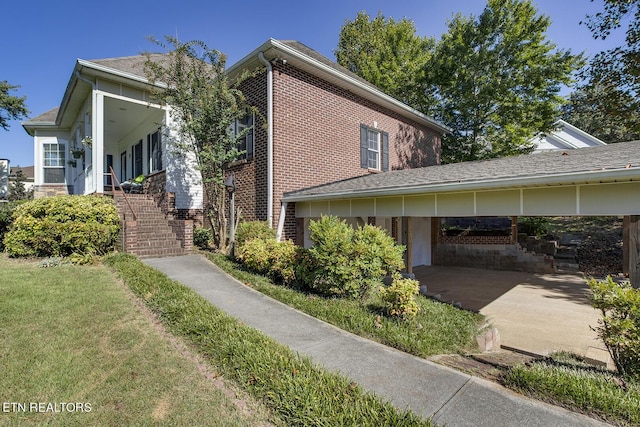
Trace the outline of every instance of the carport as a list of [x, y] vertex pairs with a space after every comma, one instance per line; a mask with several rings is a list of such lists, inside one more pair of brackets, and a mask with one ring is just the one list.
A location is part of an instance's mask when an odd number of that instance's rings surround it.
[[603, 343], [591, 328], [596, 326], [601, 315], [588, 302], [588, 288], [583, 277], [578, 274], [539, 274], [523, 272], [501, 271], [454, 267], [421, 266], [414, 270], [417, 279], [428, 284], [428, 295], [448, 303], [459, 304], [462, 308], [482, 313], [492, 325], [499, 330], [501, 347], [542, 356], [557, 351], [567, 351], [584, 356], [601, 363], [610, 363], [610, 357]]
[[[549, 152], [497, 159], [400, 170], [368, 175], [284, 194], [278, 235], [281, 235], [287, 204], [294, 203], [298, 230], [297, 243], [303, 244], [308, 236], [307, 220], [325, 215], [335, 215], [357, 223], [383, 221], [389, 229], [406, 247], [406, 269], [411, 272], [416, 265], [433, 265], [434, 255], [439, 249], [437, 226], [441, 217], [512, 217], [515, 230], [518, 216], [624, 216], [624, 265], [633, 286], [640, 287], [640, 140], [584, 149]], [[510, 238], [515, 243], [515, 232]], [[423, 258], [416, 260], [418, 254]]]

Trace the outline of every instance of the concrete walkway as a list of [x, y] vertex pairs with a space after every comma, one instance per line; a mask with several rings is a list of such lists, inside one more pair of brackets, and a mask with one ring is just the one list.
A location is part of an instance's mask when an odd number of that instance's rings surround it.
[[408, 409], [425, 418], [431, 417], [438, 425], [459, 426], [586, 426], [606, 425], [585, 416], [523, 397], [495, 384], [407, 354], [348, 333], [289, 307], [246, 286], [227, 275], [199, 254], [182, 257], [149, 259], [144, 262], [191, 288], [228, 314], [257, 329], [302, 355], [308, 356], [316, 363], [331, 371], [338, 372], [358, 383], [364, 388], [401, 409]]

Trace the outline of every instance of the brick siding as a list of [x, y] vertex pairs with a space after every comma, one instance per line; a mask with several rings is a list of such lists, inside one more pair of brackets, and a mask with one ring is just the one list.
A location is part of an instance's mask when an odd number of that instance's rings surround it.
[[[279, 63], [273, 66], [274, 117], [273, 130], [274, 227], [278, 223], [282, 195], [287, 192], [370, 173], [368, 169], [360, 168], [360, 124], [374, 127], [389, 134], [389, 160], [390, 170], [433, 165], [440, 163], [440, 134], [432, 129], [409, 120], [372, 102], [290, 65]], [[227, 170], [235, 174], [237, 187], [236, 203], [242, 210], [244, 220], [267, 220], [267, 130], [260, 120], [266, 120], [266, 71], [244, 83], [242, 89], [249, 102], [262, 112], [262, 117], [256, 116], [254, 152], [254, 159], [236, 164]], [[296, 231], [295, 206], [291, 205], [287, 209], [284, 233], [284, 238], [295, 239]]]

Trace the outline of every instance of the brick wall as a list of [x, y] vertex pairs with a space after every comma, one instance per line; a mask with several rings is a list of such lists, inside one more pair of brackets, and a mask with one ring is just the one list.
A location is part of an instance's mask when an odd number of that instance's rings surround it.
[[512, 243], [512, 236], [484, 235], [479, 236], [467, 235], [461, 235], [457, 236], [439, 236], [439, 243], [444, 244], [460, 244], [479, 245], [483, 245], [502, 244], [507, 245]]
[[[274, 116], [273, 132], [274, 154], [274, 227], [278, 223], [282, 195], [286, 192], [371, 173], [360, 167], [360, 124], [374, 127], [374, 121], [379, 130], [389, 134], [389, 161], [391, 170], [439, 164], [440, 158], [440, 135], [436, 131], [416, 123], [345, 90], [290, 65], [279, 63], [273, 66]], [[266, 71], [248, 81], [242, 87], [243, 92], [251, 104], [257, 106], [262, 113], [262, 118], [256, 116], [255, 159], [235, 165], [228, 169], [235, 174], [237, 186], [236, 203], [241, 207], [243, 218], [247, 220], [257, 219], [267, 220], [267, 131], [261, 120], [266, 120]], [[286, 216], [284, 238], [295, 239], [295, 207], [289, 205]]]

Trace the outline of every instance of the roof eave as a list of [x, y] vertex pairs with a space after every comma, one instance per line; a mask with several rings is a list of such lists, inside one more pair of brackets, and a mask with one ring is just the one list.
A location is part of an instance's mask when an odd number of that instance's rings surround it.
[[283, 202], [304, 202], [373, 197], [386, 197], [421, 194], [428, 194], [448, 192], [458, 192], [512, 188], [551, 186], [614, 182], [640, 181], [640, 167], [597, 171], [591, 171], [556, 174], [534, 177], [522, 177], [494, 179], [475, 181], [432, 184], [425, 184], [378, 189], [338, 191], [333, 193], [302, 195], [297, 195], [293, 192], [284, 195]]
[[360, 90], [365, 92], [387, 107], [426, 125], [444, 134], [452, 131], [450, 128], [388, 95], [371, 85], [366, 84], [307, 55], [277, 40], [271, 38], [243, 58], [227, 69], [227, 73], [232, 76], [253, 63], [259, 52], [267, 53], [270, 49], [275, 49], [282, 53], [299, 60], [319, 71], [330, 75]]

